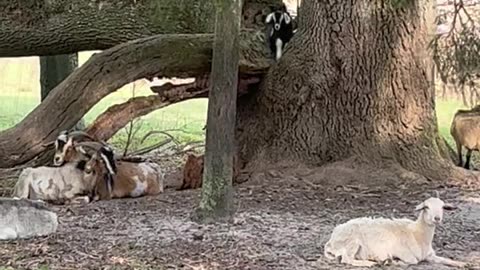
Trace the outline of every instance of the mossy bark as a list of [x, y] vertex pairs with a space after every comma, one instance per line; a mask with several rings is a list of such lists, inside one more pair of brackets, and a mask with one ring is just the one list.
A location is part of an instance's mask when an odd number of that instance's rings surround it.
[[[90, 50], [103, 50], [125, 42], [140, 38], [162, 34], [182, 34], [213, 33], [215, 13], [212, 1], [208, 0], [105, 0], [101, 1], [79, 0], [26, 0], [18, 1], [0, 0], [0, 57], [51, 55], [66, 54]], [[244, 28], [250, 28], [259, 29], [263, 27], [263, 17], [273, 8], [280, 4], [281, 0], [248, 0], [244, 6], [242, 24]]]
[[211, 88], [209, 94], [206, 139], [206, 146], [202, 187], [202, 196], [200, 204], [196, 212], [195, 219], [202, 222], [223, 221], [230, 219], [234, 212], [234, 199], [232, 183], [233, 175], [233, 159], [235, 149], [234, 145], [238, 73], [240, 45], [239, 46], [242, 0], [217, 0], [216, 5], [216, 17], [213, 59], [211, 77]]

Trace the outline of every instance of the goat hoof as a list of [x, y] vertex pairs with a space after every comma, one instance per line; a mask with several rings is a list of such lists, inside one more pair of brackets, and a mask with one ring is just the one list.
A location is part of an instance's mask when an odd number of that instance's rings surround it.
[[393, 264], [393, 260], [390, 258], [386, 259], [382, 262], [378, 264], [381, 265], [386, 266], [391, 265]]
[[81, 197], [77, 197], [71, 200], [71, 203], [74, 204], [79, 204], [88, 203], [90, 202], [90, 198], [89, 200], [88, 196], [83, 196]]

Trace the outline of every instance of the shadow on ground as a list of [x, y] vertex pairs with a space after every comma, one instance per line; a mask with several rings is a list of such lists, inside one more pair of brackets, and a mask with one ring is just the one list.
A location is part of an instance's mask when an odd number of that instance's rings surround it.
[[[0, 243], [0, 265], [11, 266], [15, 269], [36, 269], [43, 264], [50, 269], [303, 269], [359, 269], [328, 262], [323, 257], [323, 247], [334, 226], [351, 218], [369, 215], [389, 217], [393, 216], [415, 218], [413, 210], [416, 204], [431, 195], [431, 186], [424, 185], [404, 186], [400, 188], [380, 187], [367, 189], [360, 186], [326, 187], [322, 189], [314, 189], [305, 182], [290, 178], [284, 179], [261, 177], [236, 187], [237, 214], [233, 224], [212, 226], [200, 225], [190, 222], [189, 215], [200, 199], [200, 190], [189, 190], [180, 192], [169, 190], [160, 196], [98, 202], [89, 205], [52, 207], [58, 212], [60, 223], [58, 232], [50, 237]], [[477, 194], [452, 188], [444, 189], [437, 187], [443, 200], [457, 204], [460, 209], [446, 214], [444, 224], [437, 229], [434, 241], [434, 247], [438, 254], [459, 260], [472, 262], [474, 269], [480, 269], [480, 198]], [[407, 269], [432, 270], [455, 269], [443, 266], [422, 263]], [[403, 269], [391, 266], [380, 269]]]

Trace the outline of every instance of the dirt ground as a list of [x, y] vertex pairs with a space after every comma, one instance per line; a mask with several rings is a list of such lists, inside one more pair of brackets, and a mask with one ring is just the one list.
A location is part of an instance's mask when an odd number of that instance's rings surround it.
[[[4, 242], [0, 244], [0, 265], [17, 269], [38, 269], [42, 266], [49, 266], [41, 269], [284, 269], [356, 269], [325, 260], [323, 254], [323, 247], [334, 226], [351, 218], [370, 215], [374, 216], [415, 218], [414, 211], [416, 204], [430, 195], [433, 189], [438, 190], [442, 199], [457, 205], [459, 209], [445, 214], [444, 224], [437, 228], [433, 246], [438, 254], [471, 263], [470, 269], [480, 269], [480, 199], [479, 192], [436, 186], [429, 183], [399, 186], [394, 184], [371, 187], [344, 185], [340, 186], [326, 185], [320, 188], [298, 178], [272, 174], [254, 176], [250, 181], [234, 187], [237, 210], [233, 224], [202, 225], [191, 222], [189, 217], [200, 198], [200, 190], [177, 191], [170, 189], [158, 196], [97, 202], [89, 205], [63, 206], [51, 206], [59, 215], [60, 224], [57, 233], [50, 236], [28, 240]], [[443, 266], [423, 263], [407, 269], [432, 270], [455, 269]], [[403, 269], [395, 266], [384, 266], [380, 269]]]

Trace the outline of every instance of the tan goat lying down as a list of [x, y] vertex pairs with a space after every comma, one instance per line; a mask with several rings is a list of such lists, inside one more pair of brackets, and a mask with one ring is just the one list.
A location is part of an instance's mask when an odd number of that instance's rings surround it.
[[82, 142], [77, 145], [83, 147], [84, 154], [91, 157], [85, 165], [84, 174], [84, 179], [88, 182], [94, 182], [95, 186], [93, 192], [93, 200], [130, 197], [138, 197], [146, 195], [155, 195], [164, 191], [164, 175], [159, 165], [149, 162], [132, 163], [130, 162], [115, 162], [113, 151], [109, 148], [94, 142]]
[[382, 218], [374, 219], [366, 217], [353, 219], [334, 228], [333, 232], [330, 239], [325, 245], [324, 254], [328, 259], [335, 260], [339, 260], [343, 263], [358, 266], [368, 267], [390, 261], [400, 264], [416, 264], [422, 261], [425, 261], [453, 266], [462, 267], [465, 263], [437, 256], [432, 246], [432, 242], [434, 234], [435, 226], [442, 222], [443, 214], [443, 210], [448, 210], [455, 209], [450, 205], [446, 204], [437, 197], [427, 199], [416, 207], [416, 211], [419, 211], [419, 215], [416, 221], [405, 219], [390, 219]]

